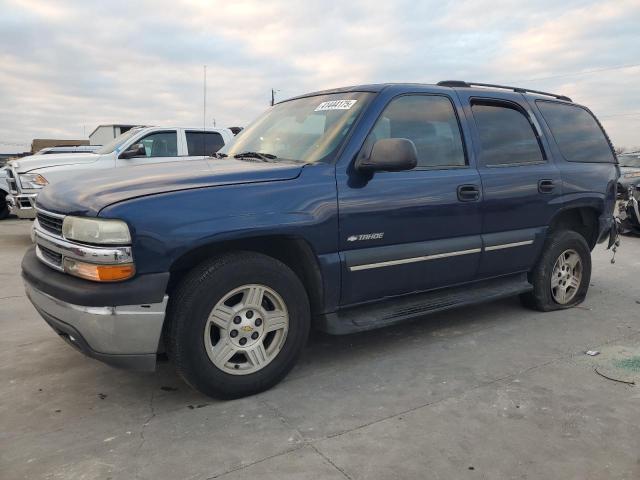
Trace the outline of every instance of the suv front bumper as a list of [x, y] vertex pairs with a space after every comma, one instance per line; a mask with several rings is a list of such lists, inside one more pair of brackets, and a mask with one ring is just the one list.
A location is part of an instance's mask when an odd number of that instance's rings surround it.
[[22, 219], [34, 219], [36, 215], [35, 205], [37, 194], [10, 194], [6, 196], [6, 200], [9, 207], [10, 213]]
[[[101, 284], [78, 279], [51, 269], [40, 262], [37, 257], [32, 247], [24, 257], [22, 265], [26, 294], [44, 320], [66, 341], [86, 355], [114, 366], [143, 371], [154, 371], [165, 317], [168, 297], [165, 293], [168, 274], [153, 274], [141, 276], [126, 282], [107, 284]], [[135, 298], [135, 304], [130, 303]]]

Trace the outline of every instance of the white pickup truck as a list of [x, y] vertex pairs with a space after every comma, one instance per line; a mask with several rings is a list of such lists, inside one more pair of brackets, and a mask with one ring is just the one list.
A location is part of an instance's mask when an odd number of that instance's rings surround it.
[[215, 153], [232, 139], [234, 135], [230, 129], [170, 127], [135, 127], [119, 136], [93, 153], [86, 153], [36, 155], [11, 161], [7, 165], [5, 173], [9, 191], [6, 200], [10, 212], [21, 218], [35, 218], [35, 201], [39, 190], [50, 183], [76, 175], [94, 172], [99, 170], [171, 161], [201, 159]]

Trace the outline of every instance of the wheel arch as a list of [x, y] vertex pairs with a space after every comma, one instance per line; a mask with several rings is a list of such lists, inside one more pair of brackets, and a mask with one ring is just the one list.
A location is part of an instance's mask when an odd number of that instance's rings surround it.
[[186, 273], [203, 261], [217, 255], [237, 251], [257, 252], [279, 260], [289, 267], [296, 274], [303, 284], [308, 295], [312, 313], [321, 311], [324, 300], [324, 293], [322, 273], [315, 253], [308, 241], [301, 237], [286, 235], [266, 235], [232, 240], [214, 242], [199, 246], [183, 254], [174, 261], [170, 268], [171, 277], [168, 288], [169, 294], [179, 283]]
[[558, 230], [567, 229], [575, 231], [584, 237], [591, 250], [597, 243], [599, 232], [599, 222], [600, 210], [592, 205], [575, 205], [563, 209], [557, 212], [550, 222], [548, 231], [550, 235]]

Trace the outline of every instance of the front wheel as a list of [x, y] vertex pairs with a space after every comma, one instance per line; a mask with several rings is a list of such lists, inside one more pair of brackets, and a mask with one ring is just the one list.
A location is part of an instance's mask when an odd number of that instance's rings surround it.
[[5, 192], [0, 190], [0, 220], [7, 218], [9, 215], [9, 207], [5, 198], [6, 194]]
[[294, 272], [277, 260], [261, 254], [247, 252], [228, 254], [211, 260], [190, 272], [182, 282], [170, 302], [169, 313], [170, 323], [167, 338], [167, 350], [179, 373], [186, 382], [207, 395], [224, 398], [233, 398], [257, 393], [273, 386], [283, 378], [294, 365], [307, 340], [310, 324], [309, 302], [304, 287]]
[[591, 273], [591, 261], [590, 250], [585, 240], [581, 235], [574, 231], [565, 230], [553, 233], [545, 244], [541, 258], [530, 274], [530, 280], [534, 288], [533, 291], [522, 295], [521, 298], [525, 306], [542, 311], [557, 310], [572, 307], [582, 302], [586, 296], [589, 285]]

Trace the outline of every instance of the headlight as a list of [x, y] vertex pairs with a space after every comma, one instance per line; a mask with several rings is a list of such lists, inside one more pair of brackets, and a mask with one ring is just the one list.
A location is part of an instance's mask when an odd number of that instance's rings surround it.
[[65, 216], [62, 228], [63, 235], [66, 239], [93, 244], [130, 244], [131, 238], [128, 226], [124, 221], [112, 219], [105, 219]]
[[40, 174], [19, 174], [20, 182], [23, 188], [28, 189], [40, 189], [47, 185], [48, 181]]
[[640, 177], [640, 172], [630, 172], [632, 173], [627, 173], [622, 177], [627, 178], [633, 178]]

